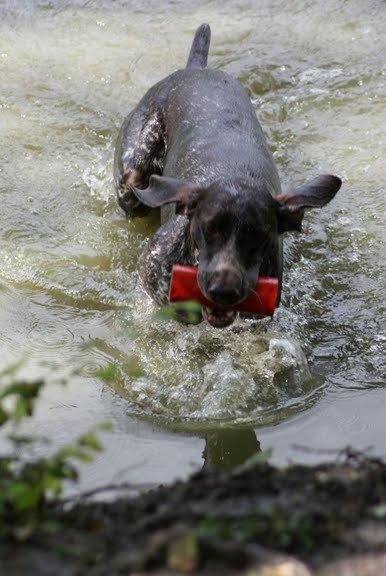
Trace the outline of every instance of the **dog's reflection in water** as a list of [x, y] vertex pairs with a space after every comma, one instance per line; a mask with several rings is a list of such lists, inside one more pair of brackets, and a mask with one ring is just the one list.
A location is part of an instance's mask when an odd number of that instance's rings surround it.
[[252, 427], [245, 429], [227, 429], [211, 431], [205, 435], [205, 447], [203, 453], [204, 462], [203, 469], [225, 471], [232, 471], [247, 461], [248, 459], [261, 450], [260, 444]]

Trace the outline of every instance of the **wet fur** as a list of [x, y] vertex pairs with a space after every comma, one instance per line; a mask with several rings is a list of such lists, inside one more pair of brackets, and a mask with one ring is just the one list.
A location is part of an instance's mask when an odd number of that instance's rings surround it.
[[[204, 290], [208, 291], [217, 272], [213, 263], [225, 258], [235, 290], [241, 299], [245, 298], [254, 285], [259, 274], [282, 278], [282, 231], [301, 228], [304, 207], [319, 207], [323, 204], [318, 197], [295, 204], [291, 195], [283, 195], [276, 167], [251, 103], [240, 84], [224, 72], [205, 68], [211, 31], [206, 24], [197, 30], [190, 53], [187, 68], [176, 72], [159, 82], [148, 91], [123, 123], [116, 146], [114, 175], [119, 205], [132, 217], [143, 216], [154, 206], [161, 205], [161, 227], [151, 239], [139, 261], [139, 274], [148, 293], [160, 304], [166, 304], [172, 264], [199, 264], [199, 276]], [[231, 214], [230, 235], [234, 235], [233, 248], [226, 249], [207, 237], [205, 221], [210, 213], [217, 220], [223, 214], [225, 219]], [[324, 182], [328, 202], [341, 184], [338, 178], [327, 176]], [[185, 206], [185, 215], [176, 215], [174, 208]], [[250, 263], [244, 256], [253, 245]], [[161, 175], [165, 178], [157, 180], [152, 175]], [[242, 231], [244, 240], [239, 244]], [[304, 197], [309, 189], [306, 185]], [[172, 206], [166, 204], [176, 201]]]

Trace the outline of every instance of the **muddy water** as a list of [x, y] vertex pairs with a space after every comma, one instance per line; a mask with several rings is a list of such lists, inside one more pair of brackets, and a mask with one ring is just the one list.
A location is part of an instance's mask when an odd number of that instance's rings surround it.
[[[82, 488], [124, 478], [139, 483], [156, 483], [183, 476], [204, 464], [230, 468], [261, 447], [273, 447], [275, 461], [321, 459], [323, 455], [293, 450], [293, 444], [305, 444], [314, 448], [373, 447], [376, 453], [386, 455], [386, 393], [384, 388], [381, 326], [384, 297], [384, 239], [386, 135], [385, 5], [382, 1], [264, 2], [205, 2], [9, 1], [0, 1], [0, 284], [0, 334], [2, 367], [21, 359], [20, 375], [33, 379], [43, 375], [48, 384], [32, 429], [49, 436], [55, 446], [101, 421], [112, 421], [115, 430], [104, 437], [106, 450], [82, 475]], [[287, 237], [283, 304], [271, 322], [246, 321], [221, 332], [204, 325], [189, 328], [154, 320], [155, 307], [142, 290], [136, 274], [137, 258], [157, 225], [156, 218], [128, 222], [116, 204], [112, 182], [112, 158], [115, 138], [122, 119], [149, 86], [185, 63], [194, 28], [205, 20], [211, 23], [213, 35], [210, 64], [237, 77], [249, 92], [278, 164], [285, 190], [324, 170], [343, 176], [344, 187], [332, 204], [318, 214], [307, 215], [303, 235]], [[97, 376], [98, 369], [114, 364], [117, 373], [109, 384]]]

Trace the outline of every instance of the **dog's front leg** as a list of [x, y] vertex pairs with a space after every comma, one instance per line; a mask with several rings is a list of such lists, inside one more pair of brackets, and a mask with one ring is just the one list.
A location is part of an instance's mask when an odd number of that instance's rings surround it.
[[146, 292], [160, 305], [166, 305], [168, 302], [168, 294], [172, 268], [174, 264], [193, 265], [195, 262], [190, 237], [188, 231], [189, 224], [186, 216], [178, 216], [172, 218], [159, 228], [159, 229], [150, 240], [139, 260], [139, 274]]

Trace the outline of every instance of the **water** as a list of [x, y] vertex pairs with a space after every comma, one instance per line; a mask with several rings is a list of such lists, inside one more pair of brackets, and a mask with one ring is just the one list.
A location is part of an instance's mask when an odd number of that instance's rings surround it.
[[[101, 421], [112, 421], [115, 431], [104, 436], [105, 451], [82, 473], [81, 489], [120, 479], [143, 485], [170, 481], [206, 464], [230, 469], [260, 447], [273, 447], [273, 461], [301, 460], [311, 462], [327, 456], [293, 449], [293, 444], [305, 444], [314, 448], [372, 447], [376, 454], [386, 455], [384, 440], [386, 433], [382, 322], [385, 262], [384, 241], [386, 135], [385, 6], [384, 1], [263, 2], [185, 2], [2, 0], [0, 4], [0, 187], [1, 199], [0, 224], [0, 308], [1, 366], [22, 359], [20, 375], [31, 379], [43, 376], [48, 384], [31, 430], [50, 437], [55, 447]], [[283, 303], [272, 322], [244, 322], [222, 332], [203, 325], [192, 328], [154, 321], [155, 307], [137, 283], [136, 260], [158, 223], [156, 218], [128, 222], [117, 206], [112, 183], [113, 146], [122, 119], [150, 85], [185, 64], [195, 26], [208, 21], [213, 33], [210, 64], [239, 78], [248, 90], [275, 156], [285, 190], [325, 170], [342, 176], [345, 184], [334, 201], [320, 213], [307, 215], [303, 235], [287, 237]], [[113, 362], [118, 374], [109, 385], [96, 376], [97, 370]]]

